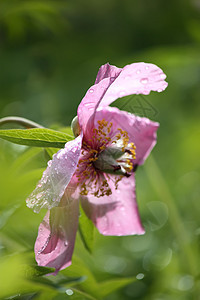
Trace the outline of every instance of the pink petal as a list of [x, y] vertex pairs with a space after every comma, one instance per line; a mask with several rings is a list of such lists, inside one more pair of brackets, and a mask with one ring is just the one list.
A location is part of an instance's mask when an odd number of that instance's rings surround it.
[[43, 175], [36, 188], [32, 193], [27, 200], [27, 207], [32, 208], [35, 212], [39, 212], [41, 208], [45, 208], [50, 209], [53, 207], [58, 206], [66, 188], [68, 185], [76, 169], [78, 162], [81, 150], [82, 142], [82, 137], [80, 136], [74, 140], [66, 143], [65, 148], [60, 150], [54, 155], [52, 160], [48, 162], [48, 166]]
[[136, 201], [135, 190], [135, 183], [134, 174], [128, 178], [124, 177], [119, 183], [117, 191], [112, 180], [108, 182], [112, 190], [112, 194], [109, 196], [105, 196], [98, 198], [92, 195], [87, 196], [81, 198], [81, 202], [84, 210], [88, 216], [93, 222], [101, 234], [106, 235], [114, 235], [118, 236], [123, 235], [144, 234], [144, 230], [141, 224], [137, 205]]
[[114, 66], [108, 64], [108, 63], [106, 64], [101, 66], [98, 72], [96, 79], [95, 84], [99, 83], [102, 79], [106, 78], [110, 78], [112, 83], [113, 80], [114, 82], [114, 80], [120, 73], [122, 69], [120, 68], [118, 68]]
[[62, 207], [56, 207], [48, 211], [43, 221], [39, 227], [38, 236], [35, 245], [35, 254], [38, 265], [52, 267], [56, 269], [55, 274], [60, 270], [66, 268], [71, 264], [71, 260], [73, 252], [76, 234], [78, 226], [79, 207], [79, 203], [77, 199], [69, 199], [66, 193], [65, 193], [62, 199], [66, 205]]
[[80, 126], [84, 133], [88, 121], [95, 111], [97, 107], [99, 102], [100, 102], [111, 83], [109, 78], [104, 78], [104, 79], [99, 82], [99, 83], [92, 86], [87, 92], [85, 96], [82, 100], [78, 107], [77, 113]]
[[159, 126], [159, 123], [151, 121], [146, 118], [142, 118], [129, 113], [125, 112], [113, 107], [105, 107], [107, 108], [98, 109], [95, 114], [94, 120], [90, 119], [88, 123], [88, 127], [86, 133], [86, 135], [89, 139], [93, 128], [98, 128], [98, 121], [104, 119], [109, 122], [113, 124], [109, 135], [110, 137], [114, 136], [119, 132], [117, 128], [120, 128], [128, 133], [129, 138], [129, 142], [133, 142], [136, 147], [136, 158], [133, 162], [135, 165], [142, 164], [148, 156], [155, 145], [157, 136], [156, 132]]
[[121, 70], [113, 66], [105, 65], [101, 67], [96, 80], [97, 84], [93, 85], [87, 92], [85, 96], [82, 100], [78, 108], [78, 112], [79, 124], [84, 132], [87, 122], [92, 115], [98, 107], [103, 107], [107, 106], [117, 99], [128, 95], [135, 94], [148, 94], [152, 91], [162, 92], [167, 86], [167, 84], [165, 81], [166, 76], [160, 68], [153, 64], [141, 63], [135, 63], [126, 66]]
[[168, 84], [165, 81], [166, 76], [160, 68], [153, 64], [143, 63], [136, 63], [125, 66], [119, 75], [107, 90], [104, 96], [101, 100], [100, 106], [106, 106], [110, 104], [118, 98], [133, 94], [142, 94], [146, 95], [150, 93], [150, 91], [155, 91], [159, 92], [164, 91]]

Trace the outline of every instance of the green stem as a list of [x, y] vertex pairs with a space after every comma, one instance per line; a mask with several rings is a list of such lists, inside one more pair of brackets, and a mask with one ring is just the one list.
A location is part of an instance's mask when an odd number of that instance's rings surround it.
[[14, 123], [22, 126], [26, 128], [44, 128], [43, 126], [39, 124], [25, 118], [13, 116], [9, 116], [11, 117], [7, 117], [0, 119], [0, 126], [8, 123]]
[[[198, 270], [197, 269], [197, 264], [194, 258], [195, 256], [193, 252], [191, 245], [190, 247], [189, 235], [182, 221], [174, 200], [172, 195], [166, 182], [157, 164], [154, 159], [151, 155], [145, 165], [145, 169], [150, 181], [156, 192], [158, 196], [162, 201], [166, 203], [169, 209], [169, 220], [171, 227], [175, 234], [181, 250], [181, 254], [183, 255], [184, 262], [187, 261], [190, 272], [193, 276], [197, 275]], [[183, 264], [186, 265], [186, 263]]]

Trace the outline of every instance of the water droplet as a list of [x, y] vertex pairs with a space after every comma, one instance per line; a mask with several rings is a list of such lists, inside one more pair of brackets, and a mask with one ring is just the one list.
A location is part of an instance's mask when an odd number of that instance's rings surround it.
[[66, 240], [64, 243], [64, 246], [68, 246], [68, 242]]
[[92, 93], [94, 92], [94, 89], [90, 89], [89, 92]]
[[139, 81], [143, 84], [147, 84], [148, 82], [148, 78], [143, 78]]
[[36, 200], [37, 198], [38, 200], [42, 198], [43, 194], [41, 191], [40, 194], [39, 192], [36, 196]]
[[39, 205], [35, 205], [33, 209], [33, 210], [35, 213], [39, 213], [40, 209], [40, 206]]
[[72, 166], [75, 166], [75, 164], [76, 163], [72, 162]]
[[84, 106], [86, 107], [90, 107], [91, 105], [91, 103], [85, 103]]
[[146, 95], [148, 95], [150, 91], [148, 90], [143, 90], [143, 94]]
[[44, 176], [46, 177], [42, 178], [42, 183], [45, 184], [47, 183], [48, 177], [49, 176]]
[[139, 281], [140, 280], [144, 278], [144, 274], [142, 273], [140, 273], [136, 275], [136, 277]]
[[136, 73], [139, 74], [142, 72], [139, 70], [137, 70]]
[[48, 167], [51, 167], [52, 163], [51, 159], [50, 161], [48, 161], [47, 165], [48, 163]]
[[115, 77], [111, 77], [110, 80], [113, 82], [115, 79]]
[[164, 73], [160, 75], [161, 80], [162, 79], [165, 79], [166, 77], [166, 75]]
[[121, 97], [125, 95], [125, 91], [120, 91], [119, 93], [119, 97], [120, 95]]
[[149, 66], [146, 66], [145, 69], [148, 70], [149, 68]]
[[157, 92], [162, 92], [164, 90], [162, 89], [158, 89]]
[[71, 289], [67, 289], [66, 292], [66, 294], [70, 296], [74, 294], [74, 293]]

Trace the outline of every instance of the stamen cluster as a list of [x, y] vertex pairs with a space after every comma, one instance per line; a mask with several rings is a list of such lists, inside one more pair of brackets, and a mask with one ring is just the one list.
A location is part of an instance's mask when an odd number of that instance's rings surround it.
[[[98, 121], [98, 128], [94, 128], [92, 137], [87, 141], [83, 141], [83, 144], [81, 153], [81, 157], [79, 160], [77, 168], [76, 173], [81, 190], [80, 194], [85, 196], [89, 193], [97, 197], [108, 196], [112, 194], [111, 188], [109, 187], [108, 180], [114, 181], [115, 187], [117, 190], [119, 181], [121, 180], [123, 176], [130, 176], [130, 173], [133, 169], [133, 165], [132, 160], [135, 159], [135, 148], [134, 143], [129, 143], [128, 133], [120, 128], [117, 129], [117, 133], [112, 133], [112, 129], [113, 125], [112, 122], [109, 122], [104, 119]], [[107, 150], [112, 151], [117, 149], [118, 154], [116, 158], [111, 157], [108, 162], [110, 165], [110, 171], [105, 171], [103, 165], [100, 169], [99, 164], [97, 169], [97, 161], [104, 152], [106, 153]], [[115, 176], [110, 176], [111, 173]]]

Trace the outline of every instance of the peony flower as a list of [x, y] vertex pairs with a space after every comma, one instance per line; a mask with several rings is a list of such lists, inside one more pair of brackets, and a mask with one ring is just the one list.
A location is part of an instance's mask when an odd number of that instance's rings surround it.
[[71, 122], [76, 139], [65, 144], [65, 148], [60, 150], [54, 155], [37, 186], [27, 200], [27, 206], [38, 212], [43, 208], [49, 209], [39, 228], [38, 235], [35, 245], [36, 260], [39, 265], [53, 267], [58, 271], [70, 265], [78, 226], [79, 210], [79, 201], [88, 218], [89, 217], [102, 235], [124, 235], [143, 234], [144, 232], [139, 216], [135, 193], [135, 171], [138, 165], [142, 165], [156, 143], [156, 134], [159, 124], [146, 118], [142, 118], [109, 106], [115, 100], [126, 95], [137, 94], [148, 94], [152, 91], [162, 92], [168, 85], [164, 80], [166, 77], [162, 70], [153, 64], [141, 63], [135, 63], [126, 66], [122, 69], [106, 64], [100, 67], [95, 83], [88, 91], [78, 107], [77, 117]]

